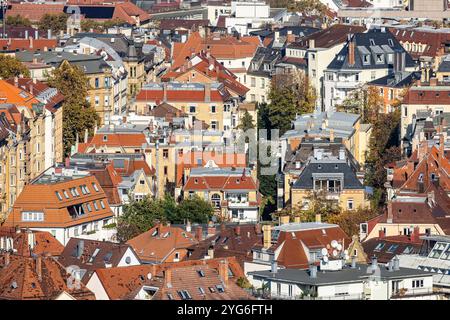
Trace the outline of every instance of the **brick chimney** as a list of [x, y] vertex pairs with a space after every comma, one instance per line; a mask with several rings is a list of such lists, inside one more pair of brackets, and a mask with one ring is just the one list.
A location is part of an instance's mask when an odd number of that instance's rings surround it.
[[437, 84], [438, 82], [436, 77], [432, 77], [432, 79], [431, 77], [429, 81], [430, 85], [431, 86], [435, 86], [433, 87], [437, 86]]
[[203, 239], [203, 231], [201, 226], [199, 226], [196, 228], [195, 237], [198, 241], [202, 241]]
[[167, 102], [167, 83], [164, 82], [162, 85], [163, 85], [163, 102]]
[[315, 217], [315, 222], [317, 223], [321, 223], [321, 214], [316, 214]]
[[42, 281], [42, 257], [40, 256], [39, 255], [36, 259], [36, 273], [38, 277], [39, 281]]
[[414, 242], [415, 243], [420, 241], [420, 230], [419, 226], [415, 226], [411, 235], [411, 242]]
[[384, 229], [380, 229], [379, 232], [379, 238], [382, 239], [385, 237], [385, 233]]
[[31, 49], [33, 49], [33, 37], [29, 37], [29, 44], [30, 42], [29, 47]]
[[288, 215], [282, 215], [284, 216], [280, 216], [279, 219], [279, 224], [281, 225], [288, 224], [290, 220], [290, 216]]
[[229, 277], [228, 274], [228, 260], [221, 260], [219, 264], [219, 275], [225, 286], [226, 284], [227, 286]]
[[348, 37], [349, 42], [348, 45], [348, 64], [352, 66], [353, 65], [355, 64], [355, 45], [354, 38], [352, 34], [349, 34]]
[[236, 226], [234, 231], [235, 231], [236, 236], [240, 236], [241, 230], [239, 225], [237, 226]]
[[299, 216], [295, 216], [294, 219], [294, 223], [301, 223], [301, 217]]
[[172, 287], [172, 270], [169, 268], [164, 271], [164, 279], [165, 287], [170, 288]]

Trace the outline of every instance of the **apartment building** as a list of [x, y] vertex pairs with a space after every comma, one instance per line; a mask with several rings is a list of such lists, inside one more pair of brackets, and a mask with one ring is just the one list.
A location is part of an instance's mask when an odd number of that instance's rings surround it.
[[365, 33], [358, 33], [351, 35], [345, 45], [328, 66], [324, 73], [324, 110], [335, 110], [336, 106], [342, 103], [351, 93], [360, 88], [366, 83], [388, 75], [395, 71], [415, 71], [416, 65], [412, 58], [405, 50], [395, 37], [386, 28], [372, 29]]
[[17, 198], [3, 225], [11, 227], [27, 228], [34, 230], [50, 232], [58, 241], [64, 245], [73, 237], [83, 237], [96, 240], [111, 239], [113, 231], [103, 228], [112, 222], [113, 215], [105, 194], [95, 177], [87, 175], [89, 173], [75, 170], [52, 169], [35, 179], [31, 184], [27, 184]]

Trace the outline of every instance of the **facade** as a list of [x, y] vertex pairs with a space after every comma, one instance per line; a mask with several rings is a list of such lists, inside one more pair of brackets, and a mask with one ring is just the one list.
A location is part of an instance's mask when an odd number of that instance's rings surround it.
[[384, 28], [379, 29], [372, 29], [365, 33], [357, 33], [349, 37], [347, 43], [328, 66], [324, 73], [324, 110], [335, 110], [335, 107], [345, 101], [345, 98], [350, 97], [350, 93], [360, 88], [366, 83], [388, 75], [395, 71], [415, 71], [415, 64], [411, 57], [392, 34]]
[[261, 199], [261, 195], [259, 194], [257, 182], [252, 177], [248, 168], [237, 169], [235, 168], [192, 168], [183, 188], [183, 198], [192, 197], [196, 195], [212, 204], [216, 211], [216, 215], [227, 221], [259, 221], [259, 206]]
[[110, 208], [105, 194], [93, 176], [79, 175], [75, 172], [62, 171], [58, 173], [51, 169], [52, 173], [48, 171], [30, 184], [26, 185], [18, 197], [4, 223], [4, 226], [26, 228], [33, 230], [50, 232], [56, 239], [64, 245], [73, 237], [84, 237], [97, 240], [110, 239], [112, 235], [109, 230], [103, 228], [112, 222], [113, 214]]

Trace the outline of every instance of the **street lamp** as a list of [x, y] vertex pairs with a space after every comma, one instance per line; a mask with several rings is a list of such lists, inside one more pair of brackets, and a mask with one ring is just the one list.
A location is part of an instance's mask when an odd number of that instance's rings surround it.
[[0, 6], [2, 10], [2, 19], [3, 31], [2, 38], [6, 38], [6, 15], [5, 17], [6, 10], [8, 6], [7, 0], [0, 0]]

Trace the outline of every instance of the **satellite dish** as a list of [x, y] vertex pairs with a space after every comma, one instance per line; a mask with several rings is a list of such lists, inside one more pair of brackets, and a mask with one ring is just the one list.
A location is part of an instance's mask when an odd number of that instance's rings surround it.
[[338, 244], [339, 243], [335, 240], [332, 240], [331, 242], [331, 246], [332, 248], [336, 248]]
[[323, 257], [323, 261], [326, 262], [330, 261], [329, 260], [328, 256], [324, 255]]
[[342, 249], [342, 245], [340, 244], [338, 244], [337, 247], [336, 247], [338, 251], [341, 251]]
[[150, 281], [152, 277], [152, 275], [153, 274], [149, 273], [148, 272], [147, 277]]
[[338, 253], [336, 250], [332, 250], [334, 251], [332, 253], [334, 257], [336, 257]]
[[326, 248], [322, 248], [321, 252], [323, 256], [327, 256], [328, 254], [328, 250]]

